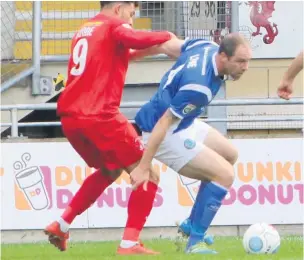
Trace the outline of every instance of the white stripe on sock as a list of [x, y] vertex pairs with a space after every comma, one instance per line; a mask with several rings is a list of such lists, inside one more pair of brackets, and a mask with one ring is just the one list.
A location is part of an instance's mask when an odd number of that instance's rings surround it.
[[228, 189], [225, 187], [215, 182], [211, 182], [211, 183], [220, 188], [228, 192]]
[[137, 244], [139, 243], [135, 241], [126, 240], [122, 240], [120, 244], [120, 247], [123, 248], [130, 248], [136, 245]]
[[58, 222], [59, 222], [60, 228], [61, 231], [65, 233], [69, 231], [69, 229], [70, 225], [64, 220], [61, 218], [60, 218]]

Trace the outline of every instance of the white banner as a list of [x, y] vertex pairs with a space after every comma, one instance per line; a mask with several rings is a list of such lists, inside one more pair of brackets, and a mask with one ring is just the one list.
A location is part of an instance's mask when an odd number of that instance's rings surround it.
[[250, 42], [253, 50], [253, 58], [293, 58], [300, 52], [303, 47], [303, 1], [242, 1], [239, 5], [239, 28], [240, 30]]
[[[240, 157], [235, 166], [236, 179], [232, 189], [225, 199], [222, 206], [212, 225], [234, 225], [251, 224], [259, 221], [263, 221], [273, 224], [290, 224], [303, 223], [303, 153], [303, 139], [252, 139], [250, 140], [232, 140], [238, 149]], [[49, 223], [59, 217], [87, 175], [91, 174], [95, 170], [88, 168], [68, 143], [2, 143], [0, 180], [2, 184], [2, 229], [42, 229]], [[161, 172], [161, 181], [156, 197], [153, 209], [146, 226], [174, 226], [176, 221], [181, 221], [189, 215], [200, 182], [181, 177], [161, 163], [155, 161], [154, 166]], [[99, 227], [123, 227], [126, 223], [128, 198], [131, 192], [128, 175], [124, 175], [110, 187], [105, 192], [89, 210], [77, 218], [72, 227], [76, 228]]]

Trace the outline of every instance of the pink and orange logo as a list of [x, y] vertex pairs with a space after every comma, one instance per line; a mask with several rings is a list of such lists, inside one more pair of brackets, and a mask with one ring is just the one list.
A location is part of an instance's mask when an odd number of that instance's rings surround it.
[[[19, 210], [48, 210], [53, 208], [62, 209], [66, 208], [74, 195], [87, 176], [94, 172], [94, 169], [86, 166], [76, 166], [72, 167], [64, 166], [58, 166], [54, 167], [46, 166], [35, 166], [27, 167], [32, 155], [25, 153], [21, 156], [21, 160], [14, 163], [15, 177], [14, 189], [15, 199], [15, 207]], [[96, 206], [99, 208], [106, 207], [113, 207], [117, 205], [120, 207], [127, 208], [129, 197], [132, 191], [130, 184], [129, 174], [123, 173], [115, 182], [116, 185], [110, 187], [100, 196], [96, 202]], [[154, 207], [160, 207], [163, 203], [162, 189], [159, 186], [154, 203]], [[159, 173], [167, 171], [167, 166], [155, 164], [154, 167]]]
[[[54, 167], [46, 166], [27, 166], [32, 156], [28, 153], [24, 153], [21, 157], [21, 160], [14, 163], [15, 175], [14, 194], [15, 192], [15, 207], [19, 210], [48, 210], [52, 208], [63, 209], [68, 205], [73, 196], [80, 186], [86, 177], [90, 175], [95, 169], [82, 166], [67, 167], [69, 166], [58, 166]], [[238, 163], [235, 168], [235, 173], [238, 184], [232, 187], [223, 202], [224, 205], [232, 205], [237, 202], [246, 205], [251, 205], [255, 203], [263, 204], [268, 203], [273, 204], [277, 203], [288, 204], [298, 201], [303, 205], [304, 191], [304, 186], [301, 182], [303, 178], [302, 173], [302, 167], [300, 162], [279, 162], [255, 163], [250, 162], [246, 163]], [[97, 208], [118, 206], [121, 207], [127, 207], [129, 197], [132, 191], [130, 185], [130, 180], [128, 174], [123, 173], [121, 177], [99, 197], [96, 203]], [[198, 191], [200, 183], [199, 181], [176, 175], [176, 184], [178, 197], [177, 201], [179, 205], [186, 207], [192, 206]], [[159, 186], [154, 203], [154, 207], [158, 207], [162, 206], [165, 198], [161, 187]], [[155, 163], [153, 168], [161, 174], [166, 174], [170, 170], [166, 165], [159, 163]], [[0, 176], [4, 174], [4, 169], [0, 168]]]
[[[232, 205], [237, 202], [247, 206], [257, 203], [263, 205], [267, 203], [272, 204], [280, 203], [281, 204], [289, 204], [297, 201], [301, 204], [304, 204], [304, 186], [301, 182], [303, 178], [302, 167], [301, 162], [294, 161], [296, 162], [269, 162], [265, 163], [259, 162], [255, 163], [251, 162], [245, 163], [238, 163], [235, 168], [236, 181], [238, 182], [238, 186], [234, 185], [230, 190], [223, 202], [223, 205]], [[180, 176], [177, 180], [178, 194], [178, 201], [181, 206], [192, 206], [199, 188], [200, 183], [201, 182]]]

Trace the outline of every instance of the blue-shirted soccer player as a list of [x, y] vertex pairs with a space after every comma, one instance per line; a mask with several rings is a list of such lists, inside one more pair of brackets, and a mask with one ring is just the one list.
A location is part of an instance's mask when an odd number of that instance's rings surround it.
[[204, 240], [206, 232], [221, 205], [222, 201], [233, 183], [234, 175], [233, 165], [237, 159], [237, 152], [233, 145], [220, 133], [205, 123], [196, 119], [201, 114], [217, 93], [224, 81], [226, 75], [237, 81], [248, 68], [248, 64], [251, 57], [251, 49], [245, 39], [239, 34], [229, 34], [222, 41], [220, 45], [200, 39], [183, 41], [176, 39], [164, 44], [159, 47], [169, 51], [161, 51], [172, 56], [179, 56], [176, 62], [161, 80], [158, 91], [149, 102], [142, 107], [136, 116], [136, 122], [143, 133], [143, 139], [146, 149], [140, 164], [131, 174], [131, 178], [134, 188], [149, 179], [151, 162], [154, 157], [167, 165], [180, 174], [184, 176], [202, 181], [190, 216], [179, 228], [189, 236], [186, 253], [213, 254], [217, 252], [206, 246]]

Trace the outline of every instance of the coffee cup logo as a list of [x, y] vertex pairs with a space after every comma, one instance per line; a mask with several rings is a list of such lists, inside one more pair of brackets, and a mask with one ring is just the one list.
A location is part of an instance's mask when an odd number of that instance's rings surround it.
[[43, 180], [43, 176], [40, 171], [40, 168], [36, 166], [32, 167], [27, 167], [27, 163], [31, 160], [31, 155], [28, 153], [24, 153], [21, 157], [21, 161], [16, 161], [13, 166], [17, 173], [15, 176], [16, 181], [20, 189], [24, 194], [27, 200], [34, 210], [41, 210], [46, 209], [49, 205], [49, 199], [47, 194], [45, 185]]

